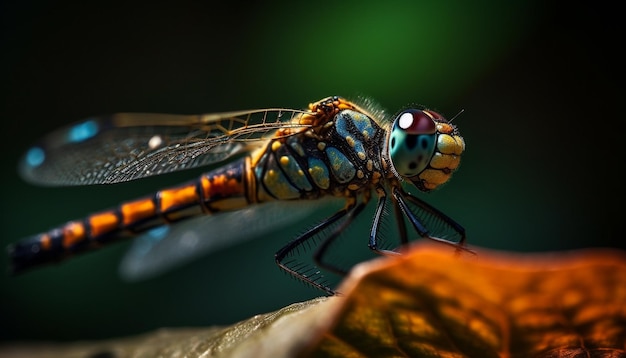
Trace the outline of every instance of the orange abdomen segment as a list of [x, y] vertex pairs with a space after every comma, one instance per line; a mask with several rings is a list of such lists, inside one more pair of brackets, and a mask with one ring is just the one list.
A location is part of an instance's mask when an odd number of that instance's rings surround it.
[[250, 204], [249, 193], [250, 180], [254, 180], [254, 175], [246, 175], [249, 171], [249, 160], [245, 158], [234, 163], [204, 174], [195, 180], [178, 186], [158, 191], [153, 195], [124, 203], [114, 208], [90, 215], [83, 219], [73, 221], [44, 233], [27, 238], [10, 247], [11, 271], [15, 273], [49, 262], [60, 261], [74, 254], [93, 249], [122, 238], [133, 237], [155, 227], [181, 220], [197, 215], [241, 208]]

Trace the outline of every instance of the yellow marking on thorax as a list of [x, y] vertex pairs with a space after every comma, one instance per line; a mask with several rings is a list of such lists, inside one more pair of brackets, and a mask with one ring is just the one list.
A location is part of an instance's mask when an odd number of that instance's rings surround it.
[[278, 171], [273, 169], [269, 169], [266, 173], [264, 179], [264, 183], [268, 186], [270, 191], [279, 198], [288, 198], [293, 194], [291, 190], [289, 190], [293, 188], [285, 181], [281, 180], [281, 176]]
[[[252, 152], [249, 157], [250, 157], [250, 164], [252, 168], [256, 167], [256, 166], [263, 156], [266, 150], [266, 145], [262, 147], [257, 149]], [[273, 145], [274, 141], [272, 144]]]
[[319, 187], [327, 190], [330, 184], [330, 181], [328, 176], [326, 176], [326, 171], [322, 168], [318, 166], [316, 166], [308, 168], [308, 172]]

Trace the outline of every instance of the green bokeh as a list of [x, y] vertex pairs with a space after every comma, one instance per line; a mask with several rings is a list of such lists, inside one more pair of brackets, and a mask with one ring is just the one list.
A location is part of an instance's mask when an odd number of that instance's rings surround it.
[[[262, 3], [221, 5], [187, 2], [174, 6], [35, 4], [2, 5], [2, 100], [4, 179], [2, 190], [2, 246], [28, 235], [194, 177], [197, 173], [186, 172], [119, 185], [72, 188], [44, 188], [27, 185], [16, 176], [16, 161], [32, 141], [57, 127], [91, 115], [130, 111], [176, 113], [195, 113], [277, 106], [300, 108], [327, 95], [370, 96], [392, 113], [411, 103], [425, 104], [450, 117], [465, 109], [455, 121], [468, 144], [461, 166], [451, 182], [425, 199], [466, 226], [471, 245], [516, 251], [544, 251], [596, 246], [623, 246], [621, 218], [617, 209], [624, 197], [620, 135], [623, 131], [623, 57], [617, 52], [621, 30], [615, 9], [562, 7], [539, 1], [411, 2]], [[118, 277], [117, 266], [128, 242], [16, 278], [0, 277], [0, 336], [5, 339], [79, 340], [134, 334], [162, 327], [226, 324], [321, 294], [281, 274], [274, 264], [273, 252], [310, 223], [303, 223], [216, 254], [153, 280], [128, 284]], [[365, 248], [369, 219], [365, 218], [349, 231]], [[0, 265], [6, 266], [7, 258], [0, 256]]]

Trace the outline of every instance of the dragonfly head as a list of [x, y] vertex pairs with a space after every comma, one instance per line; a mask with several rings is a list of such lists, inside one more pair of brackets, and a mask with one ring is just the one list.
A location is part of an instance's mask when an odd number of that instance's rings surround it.
[[465, 144], [456, 127], [438, 113], [427, 109], [406, 109], [398, 114], [393, 122], [387, 145], [389, 157], [394, 173], [402, 179], [408, 179], [419, 189], [423, 191], [429, 191], [448, 181], [452, 174], [457, 168], [460, 162], [460, 156], [465, 148]]

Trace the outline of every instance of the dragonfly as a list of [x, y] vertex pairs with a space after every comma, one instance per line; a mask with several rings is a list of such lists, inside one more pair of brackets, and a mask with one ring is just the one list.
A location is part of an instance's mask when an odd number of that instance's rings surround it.
[[[130, 272], [179, 261], [231, 244], [230, 236], [253, 236], [263, 230], [281, 222], [302, 221], [308, 216], [293, 208], [314, 208], [316, 203], [331, 199], [340, 203], [333, 212], [290, 241], [275, 253], [275, 262], [281, 270], [329, 295], [337, 293], [326, 282], [321, 269], [344, 276], [349, 271], [328, 259], [332, 246], [370, 202], [375, 203], [367, 245], [374, 253], [397, 256], [401, 247], [409, 242], [410, 226], [419, 237], [433, 240], [467, 251], [465, 229], [451, 218], [413, 194], [411, 190], [429, 192], [446, 183], [459, 166], [465, 143], [456, 126], [439, 113], [420, 106], [406, 108], [391, 116], [370, 100], [352, 101], [335, 95], [309, 104], [307, 109], [272, 108], [197, 115], [142, 113], [121, 113], [87, 119], [50, 133], [25, 153], [19, 164], [20, 175], [31, 183], [50, 186], [113, 184], [198, 167], [213, 165], [211, 169], [192, 180], [66, 223], [45, 232], [23, 239], [9, 246], [10, 272], [17, 274], [39, 266], [59, 262], [78, 254], [94, 250], [125, 238], [136, 238], [139, 242], [160, 244], [141, 244], [126, 270]], [[397, 227], [394, 248], [383, 245], [386, 222]], [[310, 246], [314, 248], [311, 264], [305, 264], [298, 258], [299, 252]]]

